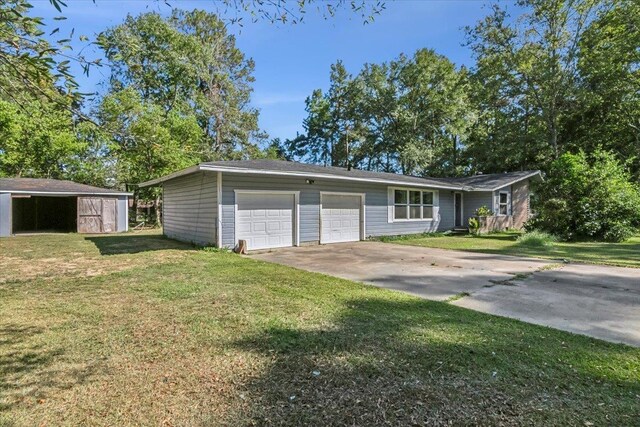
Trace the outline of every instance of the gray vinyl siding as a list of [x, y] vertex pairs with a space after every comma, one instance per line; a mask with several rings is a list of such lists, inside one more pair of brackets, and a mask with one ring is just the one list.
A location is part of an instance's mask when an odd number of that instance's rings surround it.
[[305, 177], [283, 177], [255, 174], [242, 174], [222, 173], [222, 246], [231, 247], [235, 245], [235, 190], [290, 191], [299, 191], [299, 228], [300, 243], [319, 242], [320, 238], [320, 192], [349, 192], [365, 194], [365, 236], [372, 236], [410, 234], [450, 229], [453, 225], [453, 198], [450, 190], [439, 190], [440, 221], [422, 221], [388, 222], [388, 186], [383, 184], [354, 183], [336, 180], [315, 179], [313, 184], [307, 184]]
[[12, 201], [10, 193], [0, 193], [0, 237], [7, 237], [11, 235], [12, 229], [12, 221], [11, 214], [12, 208], [11, 201]]
[[216, 173], [200, 172], [193, 174], [173, 179], [163, 183], [163, 232], [168, 237], [200, 245], [214, 245], [216, 241], [217, 201], [217, 190]]
[[479, 208], [483, 206], [487, 206], [490, 210], [494, 210], [493, 207], [492, 192], [489, 191], [485, 192], [463, 192], [463, 215], [464, 219], [463, 226], [467, 228], [469, 218], [475, 215], [475, 211]]

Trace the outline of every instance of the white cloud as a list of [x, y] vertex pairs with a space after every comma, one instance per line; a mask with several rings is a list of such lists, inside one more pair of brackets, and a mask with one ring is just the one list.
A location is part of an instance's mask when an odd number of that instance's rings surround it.
[[281, 104], [291, 104], [304, 102], [308, 95], [296, 94], [285, 94], [287, 93], [279, 94], [259, 93], [253, 96], [253, 104], [259, 107], [271, 106]]

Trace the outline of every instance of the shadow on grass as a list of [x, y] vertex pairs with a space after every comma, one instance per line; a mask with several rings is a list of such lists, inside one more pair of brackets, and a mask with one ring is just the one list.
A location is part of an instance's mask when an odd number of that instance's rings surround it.
[[8, 410], [14, 405], [35, 404], [37, 400], [43, 399], [64, 389], [68, 389], [84, 382], [94, 374], [96, 365], [91, 364], [81, 367], [70, 367], [65, 369], [60, 359], [64, 359], [64, 351], [60, 348], [49, 348], [38, 342], [41, 334], [46, 333], [43, 328], [31, 326], [24, 326], [13, 324], [0, 325], [0, 414], [4, 411]]
[[192, 245], [174, 240], [168, 238], [162, 235], [147, 235], [125, 234], [111, 235], [89, 236], [85, 237], [85, 239], [94, 243], [102, 255], [133, 254], [143, 252], [162, 250], [189, 250], [194, 248]]
[[[428, 301], [390, 301], [383, 298], [349, 301], [335, 323], [321, 329], [292, 328], [282, 321], [274, 320], [260, 334], [235, 342], [239, 348], [269, 357], [271, 366], [246, 385], [247, 399], [252, 402], [251, 420], [257, 424], [312, 425], [359, 425], [530, 424], [532, 419], [552, 419], [569, 422], [589, 412], [590, 419], [606, 421], [605, 416], [616, 416], [596, 403], [614, 397], [632, 413], [640, 385], [631, 379], [608, 378], [593, 371], [587, 362], [595, 351], [601, 357], [617, 356], [632, 357], [638, 350], [609, 344], [540, 327], [522, 326], [516, 322]], [[575, 357], [571, 363], [555, 363], [560, 356], [565, 360]]]

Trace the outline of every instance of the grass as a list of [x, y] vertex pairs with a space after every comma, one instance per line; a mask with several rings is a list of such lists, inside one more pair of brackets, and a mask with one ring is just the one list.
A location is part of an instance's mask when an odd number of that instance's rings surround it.
[[533, 231], [527, 232], [518, 236], [517, 241], [518, 246], [533, 247], [540, 248], [549, 247], [553, 245], [558, 239], [554, 236], [545, 232], [539, 231]]
[[267, 263], [225, 252], [198, 250], [153, 234], [85, 237], [73, 234], [0, 239], [0, 426], [55, 425], [410, 425], [414, 424], [495, 425], [636, 425], [640, 416], [640, 350], [459, 308], [450, 304], [422, 300], [399, 293]]
[[559, 242], [548, 236], [522, 234], [517, 232], [504, 232], [475, 236], [471, 235], [453, 236], [448, 236], [441, 234], [422, 234], [388, 238], [388, 237], [377, 238], [382, 241], [410, 245], [475, 252], [565, 260], [586, 263], [640, 268], [640, 235], [621, 243], [585, 242]]

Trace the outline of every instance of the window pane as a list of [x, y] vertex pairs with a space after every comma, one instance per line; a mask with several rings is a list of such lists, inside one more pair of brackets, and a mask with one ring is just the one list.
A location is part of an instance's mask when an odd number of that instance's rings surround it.
[[410, 209], [410, 219], [420, 219], [421, 217], [421, 207], [419, 206], [411, 206]]
[[394, 218], [397, 219], [407, 219], [407, 206], [394, 206]]
[[505, 193], [500, 193], [500, 203], [502, 204], [506, 204], [507, 202], [507, 194]]
[[507, 205], [505, 204], [501, 204], [500, 207], [500, 215], [507, 215], [508, 213]]
[[410, 191], [410, 203], [413, 204], [419, 204], [421, 203], [420, 198], [420, 191]]
[[433, 203], [433, 193], [431, 192], [423, 192], [423, 204], [428, 205], [432, 205]]
[[433, 219], [433, 207], [429, 206], [424, 206], [423, 209], [423, 218], [426, 219]]
[[406, 204], [407, 202], [407, 192], [403, 190], [395, 190], [395, 198], [394, 200], [395, 204]]

